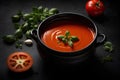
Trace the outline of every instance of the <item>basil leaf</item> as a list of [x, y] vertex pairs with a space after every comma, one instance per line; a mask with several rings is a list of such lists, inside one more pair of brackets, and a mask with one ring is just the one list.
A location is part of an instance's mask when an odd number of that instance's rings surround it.
[[25, 35], [27, 39], [30, 39], [31, 37], [31, 31], [33, 30], [30, 30], [26, 31]]
[[65, 36], [64, 35], [60, 35], [56, 37], [59, 39], [62, 40]]
[[112, 43], [108, 41], [104, 43], [104, 46], [108, 46], [111, 47], [112, 45]]
[[111, 47], [107, 46], [104, 46], [104, 50], [110, 52], [113, 50], [112, 45]]
[[59, 13], [60, 12], [56, 9], [58, 8], [51, 8], [49, 11], [50, 16], [51, 15]]
[[19, 22], [21, 18], [20, 17], [19, 15], [14, 15], [13, 17], [12, 15], [12, 20], [14, 23]]
[[74, 42], [79, 40], [77, 36], [72, 36], [71, 35], [70, 40]]
[[40, 19], [42, 21], [47, 18], [45, 16], [41, 16]]
[[31, 28], [36, 29], [38, 28], [38, 25], [36, 24]]
[[73, 43], [70, 39], [68, 42], [68, 45], [71, 47], [73, 47]]
[[63, 39], [62, 37], [62, 42], [66, 44], [68, 41], [65, 37]]
[[25, 22], [22, 26], [21, 28], [24, 34], [27, 30], [28, 30], [29, 26], [28, 22]]
[[16, 41], [16, 37], [13, 35], [7, 35], [3, 37], [4, 42], [9, 43], [14, 43]]
[[65, 35], [67, 39], [68, 37], [70, 34], [70, 33], [71, 32], [67, 31], [66, 30]]
[[15, 33], [16, 38], [22, 38], [22, 35], [23, 37], [22, 29], [17, 29]]
[[113, 47], [111, 42], [108, 41], [104, 43], [104, 47], [103, 47], [105, 51], [112, 52], [113, 51]]
[[42, 5], [41, 7], [40, 5], [38, 8], [39, 13], [42, 13], [43, 9]]
[[49, 9], [48, 8], [44, 8], [43, 13], [48, 13], [49, 11]]
[[31, 16], [32, 15], [27, 13], [23, 15], [23, 20], [25, 20], [25, 21], [29, 19]]

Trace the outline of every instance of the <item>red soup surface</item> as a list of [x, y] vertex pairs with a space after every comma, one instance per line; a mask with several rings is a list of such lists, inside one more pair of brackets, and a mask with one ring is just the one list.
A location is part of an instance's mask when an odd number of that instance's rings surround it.
[[[42, 36], [41, 37], [42, 41], [46, 44], [45, 45], [54, 50], [62, 52], [71, 52], [80, 50], [86, 47], [93, 41], [95, 36], [95, 32], [90, 28], [89, 29], [88, 25], [83, 24], [75, 22], [69, 21], [60, 21], [50, 24], [48, 28], [46, 28]], [[73, 43], [73, 47], [68, 46], [70, 45], [66, 45], [62, 42], [59, 42], [58, 38], [57, 37], [57, 36], [62, 35], [64, 35], [66, 31], [69, 31], [70, 33], [70, 35], [75, 36], [79, 37], [77, 38], [80, 40]]]

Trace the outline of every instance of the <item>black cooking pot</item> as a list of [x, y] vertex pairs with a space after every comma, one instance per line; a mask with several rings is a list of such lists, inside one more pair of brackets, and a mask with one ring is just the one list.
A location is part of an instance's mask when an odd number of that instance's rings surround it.
[[[95, 24], [92, 20], [85, 16], [80, 14], [72, 13], [61, 13], [59, 14], [54, 15], [50, 17], [49, 17], [40, 23], [40, 25], [39, 25], [37, 30], [33, 30], [32, 33], [32, 35], [35, 39], [37, 43], [39, 48], [38, 48], [40, 52], [40, 54], [43, 59], [43, 60], [47, 60], [52, 62], [63, 63], [76, 63], [84, 61], [89, 58], [89, 56], [93, 54], [94, 53], [92, 53], [96, 46], [97, 45], [101, 44], [105, 39], [105, 35], [100, 33], [99, 34], [97, 28]], [[57, 22], [55, 21], [59, 21], [61, 20], [74, 21], [82, 23], [86, 25], [88, 25], [88, 27], [92, 29], [95, 33], [95, 35], [94, 39], [88, 46], [81, 50], [79, 50], [72, 52], [62, 52], [55, 50], [54, 50], [49, 47], [41, 40], [41, 36], [46, 28], [50, 26], [47, 25]], [[103, 37], [99, 40], [98, 41], [98, 37]]]

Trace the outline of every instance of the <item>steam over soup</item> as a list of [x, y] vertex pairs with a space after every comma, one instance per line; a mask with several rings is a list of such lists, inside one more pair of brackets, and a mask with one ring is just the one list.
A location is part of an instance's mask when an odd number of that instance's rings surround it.
[[[54, 50], [62, 52], [71, 52], [80, 50], [86, 47], [93, 41], [95, 36], [95, 32], [87, 25], [85, 24], [72, 21], [66, 21], [62, 20], [64, 21], [57, 21], [54, 23], [49, 24], [47, 28], [45, 28], [44, 32], [43, 30], [43, 35], [41, 37], [42, 40], [46, 46]], [[70, 42], [72, 43], [72, 47], [66, 42], [62, 41], [58, 39], [58, 36], [63, 35], [65, 38], [66, 33], [65, 35], [66, 31], [69, 31], [69, 35], [67, 40], [69, 41], [71, 36], [75, 36], [79, 39], [78, 40], [74, 42]]]

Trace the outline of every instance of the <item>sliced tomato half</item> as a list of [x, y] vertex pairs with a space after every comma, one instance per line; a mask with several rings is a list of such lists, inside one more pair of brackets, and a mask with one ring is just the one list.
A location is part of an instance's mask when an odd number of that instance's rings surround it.
[[33, 61], [33, 60], [30, 54], [26, 52], [15, 52], [11, 54], [10, 54], [7, 60], [7, 63], [8, 67], [11, 71], [18, 72], [23, 72], [28, 70], [32, 67]]

